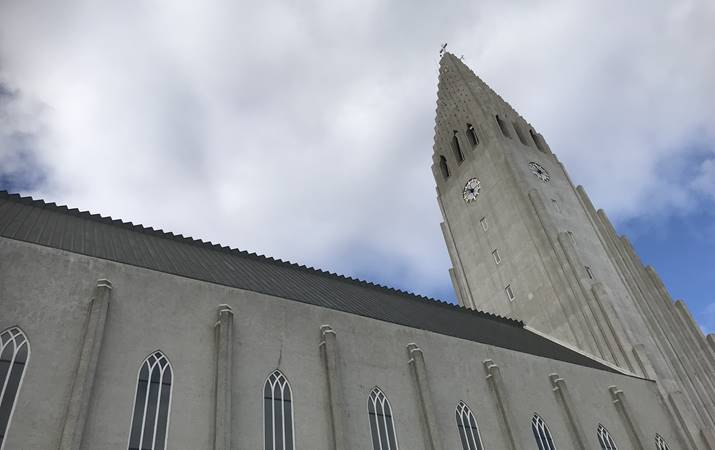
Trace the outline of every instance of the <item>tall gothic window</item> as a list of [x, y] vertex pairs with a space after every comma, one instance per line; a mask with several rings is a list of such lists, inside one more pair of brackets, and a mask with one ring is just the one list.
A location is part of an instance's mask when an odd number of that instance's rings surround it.
[[442, 155], [440, 155], [439, 160], [440, 168], [442, 175], [445, 180], [450, 176], [450, 172], [448, 167], [446, 158]]
[[468, 123], [467, 124], [467, 129], [466, 133], [469, 141], [472, 146], [475, 146], [479, 144], [479, 140], [475, 129], [472, 124]]
[[171, 366], [165, 355], [160, 351], [155, 351], [145, 359], [141, 366], [139, 373], [128, 450], [165, 450], [167, 440], [173, 376]]
[[29, 359], [30, 353], [29, 343], [24, 333], [17, 327], [12, 327], [0, 333], [0, 448], [2, 448], [5, 438], [13, 409], [21, 383], [24, 372]]
[[368, 399], [368, 414], [374, 450], [398, 450], [391, 408], [388, 400], [384, 393], [376, 386], [371, 392]]
[[663, 438], [658, 434], [656, 434], [655, 441], [657, 450], [669, 450], [669, 448], [667, 444]]
[[495, 117], [501, 132], [506, 137], [510, 138], [512, 137], [507, 125], [498, 114]]
[[461, 148], [458, 137], [457, 136], [457, 131], [455, 130], [452, 138], [451, 145], [454, 154], [456, 159], [459, 163], [463, 162], [465, 158], [463, 151]]
[[461, 441], [463, 450], [482, 450], [483, 448], [476, 420], [469, 407], [461, 400], [456, 407], [456, 416], [457, 426]]
[[534, 414], [532, 421], [532, 429], [536, 442], [538, 446], [539, 450], [555, 450], [556, 448], [554, 444], [549, 430], [546, 424], [543, 420], [538, 414]]
[[265, 383], [264, 390], [264, 434], [265, 450], [294, 450], [294, 434], [293, 419], [292, 392], [288, 380], [279, 370], [275, 370], [269, 376]]
[[617, 450], [617, 447], [611, 436], [603, 425], [599, 424], [597, 430], [598, 439], [602, 450]]

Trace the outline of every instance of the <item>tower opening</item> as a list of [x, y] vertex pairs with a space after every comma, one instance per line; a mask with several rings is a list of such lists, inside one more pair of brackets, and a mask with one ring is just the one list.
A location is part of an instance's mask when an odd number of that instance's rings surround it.
[[472, 146], [475, 146], [479, 144], [479, 140], [475, 130], [472, 124], [468, 123], [467, 124], [467, 129], [466, 133], [469, 141]]
[[440, 168], [442, 175], [445, 180], [449, 178], [450, 174], [446, 159], [443, 155], [440, 155], [439, 162]]
[[456, 136], [457, 131], [454, 131], [454, 134], [452, 138], [451, 144], [455, 157], [459, 163], [463, 162], [465, 158], [458, 139], [457, 134]]
[[495, 117], [501, 131], [503, 135], [509, 138], [512, 138], [510, 131], [509, 131], [506, 123], [501, 119], [499, 115], [496, 115]]

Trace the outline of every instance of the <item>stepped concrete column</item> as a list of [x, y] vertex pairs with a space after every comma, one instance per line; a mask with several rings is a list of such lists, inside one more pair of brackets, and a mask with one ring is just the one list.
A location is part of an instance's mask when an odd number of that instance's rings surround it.
[[616, 386], [609, 386], [609, 391], [611, 395], [613, 403], [627, 431], [632, 444], [635, 450], [646, 450], [650, 448], [646, 443], [647, 442], [636, 420], [636, 416], [628, 403], [622, 390], [621, 390]]
[[499, 367], [490, 358], [483, 361], [486, 374], [486, 378], [493, 394], [499, 415], [500, 421], [504, 429], [504, 434], [509, 450], [521, 450], [522, 446], [519, 443], [518, 432], [516, 431], [517, 427], [513, 412]]
[[231, 450], [232, 422], [232, 396], [233, 366], [232, 362], [233, 348], [233, 311], [229, 305], [223, 304], [218, 306], [218, 319], [215, 325], [216, 343], [216, 357], [215, 412], [214, 450]]
[[682, 322], [701, 350], [705, 354], [707, 362], [712, 374], [715, 374], [715, 349], [709, 346], [706, 338], [692, 316], [683, 300], [676, 300], [674, 304], [676, 310]]
[[715, 334], [711, 334], [713, 333], [706, 335], [706, 339], [713, 353], [714, 352], [715, 354]]
[[423, 353], [421, 349], [414, 343], [407, 344], [408, 361], [411, 371], [414, 380], [418, 391], [421, 410], [426, 428], [425, 439], [425, 447], [429, 450], [442, 450], [442, 446], [430, 390]]
[[592, 285], [591, 290], [597, 305], [602, 315], [605, 320], [611, 335], [614, 341], [618, 352], [620, 356], [625, 362], [628, 369], [635, 373], [637, 369], [636, 365], [632, 361], [632, 357], [627, 350], [628, 346], [628, 338], [626, 332], [613, 307], [613, 305], [603, 284], [599, 281]]
[[86, 421], [90, 413], [91, 398], [96, 375], [97, 365], [101, 352], [112, 289], [112, 285], [108, 280], [100, 279], [96, 284], [93, 298], [89, 301], [89, 310], [85, 322], [78, 363], [75, 370], [73, 382], [65, 415], [59, 447], [60, 450], [76, 450], [81, 448]]
[[560, 377], [555, 372], [549, 375], [552, 386], [552, 389], [555, 394], [567, 420], [568, 428], [572, 435], [573, 440], [575, 444], [575, 448], [579, 450], [592, 450], [591, 441], [587, 437], [582, 424], [576, 411], [576, 407], [569, 392], [564, 379]]
[[343, 400], [337, 360], [338, 353], [337, 349], [336, 334], [332, 328], [328, 325], [323, 325], [320, 327], [321, 337], [320, 348], [326, 374], [328, 389], [333, 448], [335, 450], [348, 450], [343, 419]]

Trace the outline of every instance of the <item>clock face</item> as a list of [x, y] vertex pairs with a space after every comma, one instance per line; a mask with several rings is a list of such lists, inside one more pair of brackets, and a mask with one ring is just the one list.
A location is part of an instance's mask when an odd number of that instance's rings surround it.
[[469, 203], [476, 200], [480, 192], [481, 187], [480, 186], [480, 182], [477, 178], [473, 178], [468, 180], [464, 187], [463, 194], [464, 202]]
[[550, 180], [550, 176], [547, 171], [547, 170], [537, 163], [535, 162], [531, 162], [530, 161], [529, 166], [533, 174], [539, 178], [542, 182], [547, 182]]

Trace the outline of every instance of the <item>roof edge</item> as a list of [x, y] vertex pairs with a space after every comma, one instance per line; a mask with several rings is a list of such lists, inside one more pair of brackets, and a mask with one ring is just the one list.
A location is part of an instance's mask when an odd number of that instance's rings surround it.
[[526, 327], [522, 321], [484, 311], [468, 308], [442, 300], [368, 281], [317, 268], [275, 258], [206, 241], [145, 226], [98, 214], [69, 207], [29, 196], [23, 196], [18, 193], [11, 193], [6, 190], [0, 190], [0, 199], [4, 199], [14, 202], [50, 210], [113, 226], [125, 228], [137, 232], [201, 247], [208, 250], [217, 251], [233, 254], [280, 266], [308, 272], [354, 284], [399, 295], [412, 300], [430, 303], [443, 307], [449, 308], [484, 317], [518, 327]]

